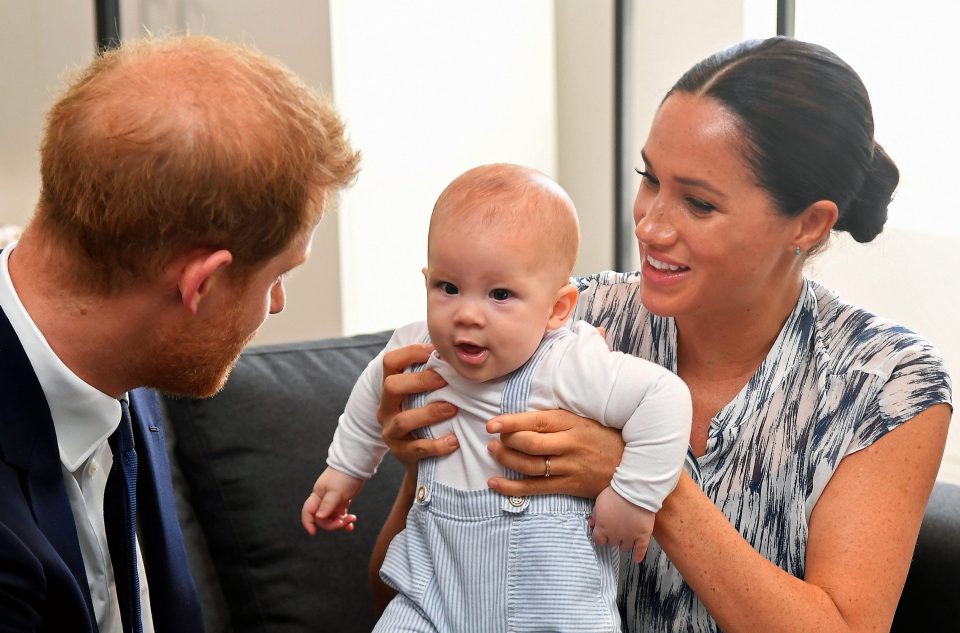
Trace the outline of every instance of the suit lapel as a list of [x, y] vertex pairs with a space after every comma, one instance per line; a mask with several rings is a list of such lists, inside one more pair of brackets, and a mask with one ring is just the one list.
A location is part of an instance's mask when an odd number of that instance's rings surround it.
[[5, 313], [0, 309], [0, 402], [3, 413], [3, 421], [0, 425], [0, 452], [6, 461], [26, 473], [26, 496], [37, 525], [66, 564], [84, 596], [89, 615], [94, 613], [73, 515], [64, 485], [56, 434], [47, 401], [27, 356]]
[[151, 606], [156, 631], [201, 631], [203, 627], [198, 595], [188, 564], [182, 533], [178, 519], [169, 461], [167, 455], [158, 395], [148, 388], [130, 391], [131, 410], [139, 464], [137, 490], [140, 532], [143, 556], [147, 574]]

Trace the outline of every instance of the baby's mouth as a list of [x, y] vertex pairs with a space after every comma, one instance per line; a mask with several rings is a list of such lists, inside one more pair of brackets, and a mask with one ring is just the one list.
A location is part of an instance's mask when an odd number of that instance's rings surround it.
[[470, 364], [480, 364], [485, 360], [489, 352], [487, 348], [471, 343], [459, 343], [454, 346], [457, 354], [461, 361]]

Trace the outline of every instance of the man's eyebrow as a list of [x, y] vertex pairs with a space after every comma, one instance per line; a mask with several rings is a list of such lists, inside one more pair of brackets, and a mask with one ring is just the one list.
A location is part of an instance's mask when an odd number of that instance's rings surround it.
[[[704, 189], [716, 196], [722, 198], [727, 198], [726, 194], [721, 191], [707, 181], [696, 178], [682, 176], [678, 176], [672, 179], [680, 184], [697, 187]], [[641, 156], [648, 170], [654, 168], [645, 151], [641, 148]]]

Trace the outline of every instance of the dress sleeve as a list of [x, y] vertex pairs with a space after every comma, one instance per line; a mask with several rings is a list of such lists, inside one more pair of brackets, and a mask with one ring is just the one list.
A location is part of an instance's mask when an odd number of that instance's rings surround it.
[[888, 377], [879, 390], [876, 397], [856, 429], [846, 454], [854, 453], [871, 445], [886, 434], [935, 404], [946, 403], [951, 405], [952, 389], [951, 380], [942, 357], [931, 344], [911, 333], [910, 339], [894, 341], [888, 351], [887, 366], [891, 368]]

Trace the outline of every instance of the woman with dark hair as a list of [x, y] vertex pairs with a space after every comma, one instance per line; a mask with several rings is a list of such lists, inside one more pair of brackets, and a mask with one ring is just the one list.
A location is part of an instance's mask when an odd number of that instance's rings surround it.
[[[825, 48], [784, 37], [744, 43], [714, 55], [689, 70], [668, 93], [655, 117], [642, 153], [644, 162], [634, 210], [642, 267], [638, 273], [602, 273], [578, 280], [581, 292], [576, 317], [605, 328], [610, 347], [651, 360], [676, 372], [690, 386], [694, 407], [689, 468], [657, 515], [654, 539], [642, 564], [625, 564], [621, 580], [621, 616], [628, 631], [846, 631], [887, 629], [892, 621], [924, 510], [941, 459], [951, 412], [951, 385], [941, 357], [929, 343], [909, 330], [851, 305], [803, 275], [805, 261], [825, 244], [832, 230], [845, 231], [863, 243], [880, 234], [898, 177], [897, 168], [874, 139], [871, 106], [864, 86], [851, 67]], [[505, 466], [528, 476], [523, 479], [492, 478], [490, 487], [508, 496], [559, 492], [593, 497], [608, 484], [624, 444], [616, 433], [562, 410], [502, 416], [489, 422], [492, 454]], [[452, 438], [418, 439], [411, 432], [449, 416], [442, 406], [402, 411], [403, 395], [438, 387], [437, 376], [399, 373], [429, 352], [415, 345], [387, 356], [380, 416], [390, 448], [410, 467], [394, 512], [384, 529], [372, 571], [412, 502], [417, 459], [457, 450]]]

